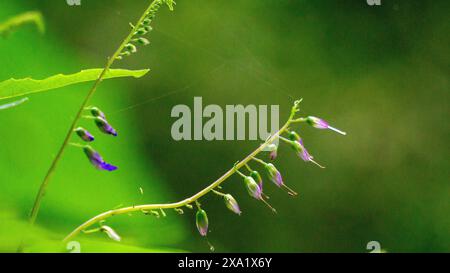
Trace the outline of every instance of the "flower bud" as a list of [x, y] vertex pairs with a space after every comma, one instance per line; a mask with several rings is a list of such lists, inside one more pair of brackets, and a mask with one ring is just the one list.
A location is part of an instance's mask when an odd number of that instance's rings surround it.
[[248, 176], [244, 178], [244, 181], [249, 195], [256, 199], [261, 200], [262, 200], [262, 190], [260, 187], [251, 176]]
[[269, 177], [272, 182], [278, 186], [278, 187], [283, 188], [287, 191], [289, 195], [294, 196], [298, 195], [297, 192], [296, 192], [286, 185], [285, 184], [282, 177], [280, 173], [273, 164], [269, 163], [265, 165], [265, 167], [266, 169]]
[[106, 233], [110, 239], [114, 240], [115, 241], [120, 242], [121, 240], [121, 238], [111, 227], [104, 225], [100, 228], [101, 231]]
[[301, 137], [294, 131], [290, 131], [289, 134], [289, 136], [288, 136], [290, 140], [295, 141], [300, 141], [301, 139]]
[[96, 107], [92, 107], [91, 109], [90, 107], [91, 114], [95, 117], [100, 117], [106, 120], [106, 116], [100, 109]]
[[94, 137], [90, 132], [85, 129], [81, 127], [77, 127], [79, 128], [75, 129], [75, 133], [83, 140], [87, 142], [91, 142], [94, 141]]
[[112, 171], [117, 170], [117, 167], [109, 164], [105, 162], [99, 153], [95, 151], [92, 147], [91, 147], [87, 145], [83, 147], [83, 150], [86, 155], [90, 161], [93, 166], [100, 170]]
[[272, 163], [269, 163], [265, 165], [266, 170], [270, 180], [279, 187], [280, 187], [284, 184], [283, 181], [282, 177], [280, 173]]
[[269, 144], [268, 146], [267, 144], [266, 151], [270, 151], [269, 156], [271, 160], [275, 160], [277, 156], [277, 154], [278, 146], [275, 144]]
[[208, 218], [206, 213], [203, 209], [199, 209], [196, 214], [196, 225], [198, 230], [201, 235], [202, 236], [206, 236], [208, 231], [208, 223], [209, 225]]
[[149, 25], [145, 26], [144, 25], [143, 29], [148, 32], [152, 31], [154, 29]]
[[148, 31], [144, 28], [139, 28], [135, 33], [135, 35], [144, 35], [148, 33]]
[[261, 175], [256, 171], [252, 171], [250, 174], [250, 175], [255, 181], [259, 186], [262, 192], [263, 188], [263, 181]]
[[228, 194], [226, 194], [225, 196], [224, 194], [224, 199], [226, 207], [233, 212], [239, 215], [241, 214], [241, 211], [237, 202], [232, 195]]
[[340, 130], [330, 126], [329, 127], [329, 123], [324, 120], [316, 117], [310, 116], [306, 118], [306, 122], [310, 125], [316, 128], [321, 129], [328, 129], [336, 132], [343, 135], [346, 135], [346, 133]]
[[137, 47], [134, 45], [130, 43], [129, 42], [126, 46], [125, 44], [125, 48], [128, 52], [135, 53], [137, 52]]
[[106, 119], [100, 117], [96, 117], [95, 120], [95, 122], [97, 126], [103, 133], [108, 134], [115, 136], [117, 136], [118, 135], [116, 130], [106, 121]]
[[148, 39], [141, 37], [136, 40], [136, 41], [141, 44], [145, 46], [146, 45], [150, 44], [150, 41]]

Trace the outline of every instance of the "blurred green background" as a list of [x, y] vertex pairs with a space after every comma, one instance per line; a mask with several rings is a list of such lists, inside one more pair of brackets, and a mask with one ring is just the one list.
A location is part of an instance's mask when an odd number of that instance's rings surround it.
[[[49, 187], [34, 232], [27, 228], [25, 221], [39, 186], [79, 106], [91, 84], [84, 84], [32, 96], [26, 105], [0, 112], [0, 251], [14, 251], [21, 238], [27, 238], [27, 251], [61, 251], [57, 242], [80, 223], [101, 212], [122, 205], [178, 201], [194, 194], [217, 178], [256, 147], [261, 141], [173, 141], [169, 132], [175, 119], [169, 117], [172, 107], [179, 104], [193, 105], [193, 96], [202, 96], [204, 104], [246, 104], [281, 105], [281, 124], [286, 119], [294, 98], [303, 98], [303, 115], [319, 115], [349, 133], [347, 137], [302, 126], [300, 131], [310, 152], [328, 168], [323, 170], [299, 160], [288, 147], [281, 147], [276, 164], [282, 172], [287, 183], [301, 193], [299, 198], [291, 198], [268, 183], [265, 188], [278, 212], [275, 216], [261, 204], [248, 197], [239, 178], [235, 176], [224, 185], [224, 190], [233, 194], [244, 212], [239, 218], [226, 210], [221, 199], [209, 195], [201, 201], [210, 218], [210, 240], [219, 252], [367, 252], [366, 243], [377, 240], [388, 252], [446, 252], [450, 251], [449, 160], [448, 152], [449, 122], [449, 1], [383, 1], [380, 7], [368, 6], [365, 0], [343, 1], [269, 0], [224, 1], [178, 0], [173, 14], [164, 7], [155, 22], [150, 46], [121, 62], [116, 63], [115, 67], [136, 69], [151, 68], [150, 74], [143, 79], [123, 79], [104, 81], [92, 102], [104, 110], [120, 133], [117, 139], [99, 135], [94, 145], [108, 161], [121, 167], [116, 173], [99, 172], [90, 166], [81, 151], [75, 148], [68, 149]], [[40, 10], [45, 17], [47, 32], [41, 36], [33, 26], [22, 27], [6, 38], [0, 38], [0, 81], [10, 78], [42, 78], [59, 73], [73, 73], [83, 69], [102, 66], [129, 31], [128, 23], [136, 20], [148, 4], [147, 0], [83, 1], [80, 7], [70, 7], [63, 1], [25, 1], [3, 0], [0, 6], [0, 21], [29, 10]], [[82, 251], [130, 252], [147, 251], [180, 251], [207, 252], [209, 247], [196, 231], [193, 211], [188, 211], [182, 216], [167, 210], [168, 217], [161, 219], [139, 215], [121, 216], [107, 221], [123, 238], [123, 244], [112, 243], [102, 234], [77, 237], [82, 243]], [[95, 131], [87, 120], [83, 125]]]

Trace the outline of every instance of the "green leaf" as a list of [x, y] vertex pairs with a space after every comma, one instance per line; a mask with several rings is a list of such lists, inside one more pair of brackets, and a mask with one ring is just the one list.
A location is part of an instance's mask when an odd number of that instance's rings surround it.
[[164, 253], [187, 253], [186, 250], [161, 247], [156, 247], [140, 246], [123, 234], [123, 242], [120, 243], [111, 241], [106, 235], [100, 232], [96, 235], [81, 235], [66, 243], [63, 243], [62, 239], [65, 235], [37, 226], [30, 226], [27, 220], [19, 217], [17, 211], [0, 209], [0, 253], [9, 253], [16, 252], [19, 246], [22, 245], [22, 251], [26, 253], [65, 253], [74, 251], [84, 253]]
[[[41, 92], [66, 86], [84, 82], [96, 81], [103, 69], [89, 69], [87, 70], [83, 70], [77, 73], [68, 75], [59, 74], [42, 80], [37, 80], [29, 78], [21, 79], [9, 79], [0, 83], [0, 100], [3, 99], [15, 97], [33, 93]], [[149, 72], [149, 69], [139, 70], [111, 69], [105, 74], [104, 79], [109, 79], [123, 77], [130, 77], [139, 78], [145, 75]]]
[[36, 11], [31, 11], [29, 12], [23, 13], [11, 18], [4, 22], [0, 23], [0, 33], [1, 35], [5, 35], [15, 28], [19, 27], [28, 23], [34, 23], [37, 27], [40, 32], [43, 33], [45, 32], [45, 26], [43, 18], [41, 13]]

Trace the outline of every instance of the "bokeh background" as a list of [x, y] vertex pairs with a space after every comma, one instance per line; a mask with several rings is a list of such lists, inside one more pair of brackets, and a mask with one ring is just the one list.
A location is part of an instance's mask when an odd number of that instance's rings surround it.
[[[238, 217], [226, 210], [221, 199], [211, 195], [201, 200], [210, 220], [210, 241], [219, 252], [365, 252], [368, 241], [378, 241], [387, 252], [446, 252], [450, 251], [449, 160], [449, 7], [449, 1], [383, 1], [380, 7], [369, 6], [364, 0], [345, 1], [265, 0], [228, 1], [179, 0], [173, 14], [164, 7], [155, 22], [150, 46], [121, 62], [116, 63], [115, 67], [136, 69], [151, 68], [151, 73], [144, 78], [104, 81], [92, 102], [104, 110], [120, 133], [117, 139], [99, 135], [95, 145], [108, 161], [121, 167], [116, 173], [99, 172], [91, 167], [79, 149], [68, 149], [49, 187], [35, 229], [28, 229], [25, 223], [38, 188], [82, 100], [91, 84], [83, 84], [31, 96], [27, 104], [0, 113], [0, 251], [14, 251], [23, 236], [27, 239], [26, 251], [62, 251], [59, 240], [83, 221], [103, 211], [122, 205], [178, 201], [195, 193], [213, 181], [257, 146], [260, 141], [173, 141], [169, 132], [175, 119], [170, 117], [171, 108], [179, 104], [193, 105], [193, 96], [202, 96], [204, 104], [249, 104], [280, 105], [282, 124], [295, 98], [304, 98], [302, 113], [321, 116], [349, 133], [347, 137], [303, 126], [299, 129], [311, 153], [328, 168], [323, 170], [299, 160], [288, 147], [282, 147], [276, 163], [288, 184], [300, 192], [300, 197], [295, 199], [269, 185], [265, 188], [279, 214], [275, 216], [261, 204], [248, 197], [239, 178], [235, 176], [224, 185], [224, 191], [231, 192], [239, 202], [244, 214]], [[148, 0], [123, 1], [119, 0], [97, 1], [82, 0], [81, 7], [69, 7], [65, 1], [28, 1], [1, 0], [0, 21], [29, 10], [40, 10], [45, 17], [47, 32], [41, 36], [32, 25], [20, 28], [6, 38], [0, 38], [0, 80], [25, 77], [42, 78], [59, 73], [73, 73], [82, 69], [100, 67], [129, 31], [128, 23], [136, 20], [148, 4]], [[160, 219], [139, 215], [120, 216], [107, 222], [124, 238], [121, 244], [110, 242], [103, 233], [78, 237], [83, 251], [108, 252], [173, 251], [209, 252], [208, 245], [195, 229], [194, 212], [187, 210], [183, 217], [167, 210], [168, 217]], [[94, 131], [92, 124], [83, 120], [83, 125]]]

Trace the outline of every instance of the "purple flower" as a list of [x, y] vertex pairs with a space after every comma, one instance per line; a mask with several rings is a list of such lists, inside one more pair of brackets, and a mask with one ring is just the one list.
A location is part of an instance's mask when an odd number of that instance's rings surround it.
[[262, 194], [262, 190], [261, 188], [255, 181], [251, 176], [246, 176], [244, 180], [249, 195], [256, 199], [261, 200], [263, 200]]
[[99, 153], [97, 152], [91, 147], [87, 145], [83, 148], [83, 150], [90, 161], [96, 168], [100, 170], [113, 171], [117, 170], [117, 167], [109, 164], [105, 162]]
[[303, 159], [305, 162], [312, 161], [310, 160], [314, 158], [309, 154], [309, 153], [305, 147], [302, 139], [297, 140], [299, 141], [294, 141], [294, 148], [298, 153], [299, 157]]
[[265, 166], [267, 173], [271, 181], [277, 185], [279, 187], [281, 187], [284, 183], [282, 177], [280, 173], [273, 164], [269, 163], [265, 165]]
[[291, 142], [292, 146], [297, 153], [300, 158], [306, 162], [311, 162], [315, 164], [321, 168], [325, 168], [324, 167], [320, 165], [320, 164], [313, 160], [313, 156], [311, 156], [305, 147], [302, 139], [301, 138], [297, 141], [293, 141]]
[[224, 196], [224, 200], [227, 208], [233, 212], [239, 215], [241, 214], [241, 211], [237, 202], [232, 195], [228, 194], [227, 194], [225, 195]]
[[106, 121], [107, 120], [101, 117], [96, 117], [95, 120], [95, 122], [97, 126], [103, 133], [108, 134], [115, 136], [117, 136], [118, 135], [116, 130]]
[[271, 181], [278, 186], [278, 187], [283, 188], [292, 196], [294, 196], [298, 195], [297, 192], [296, 192], [286, 185], [285, 184], [281, 175], [281, 174], [276, 168], [273, 164], [269, 163], [265, 165], [265, 166], [268, 175]]
[[203, 209], [199, 209], [196, 214], [196, 225], [198, 230], [201, 235], [202, 236], [206, 236], [208, 231], [208, 227], [209, 223], [208, 218], [206, 213]]
[[310, 116], [306, 118], [306, 122], [312, 126], [319, 129], [328, 129], [336, 132], [343, 135], [347, 135], [345, 134], [347, 133], [340, 130], [330, 126], [325, 120], [316, 117]]
[[77, 127], [79, 128], [75, 129], [76, 134], [83, 140], [87, 142], [91, 142], [94, 141], [94, 137], [90, 132], [85, 129], [81, 127]]

